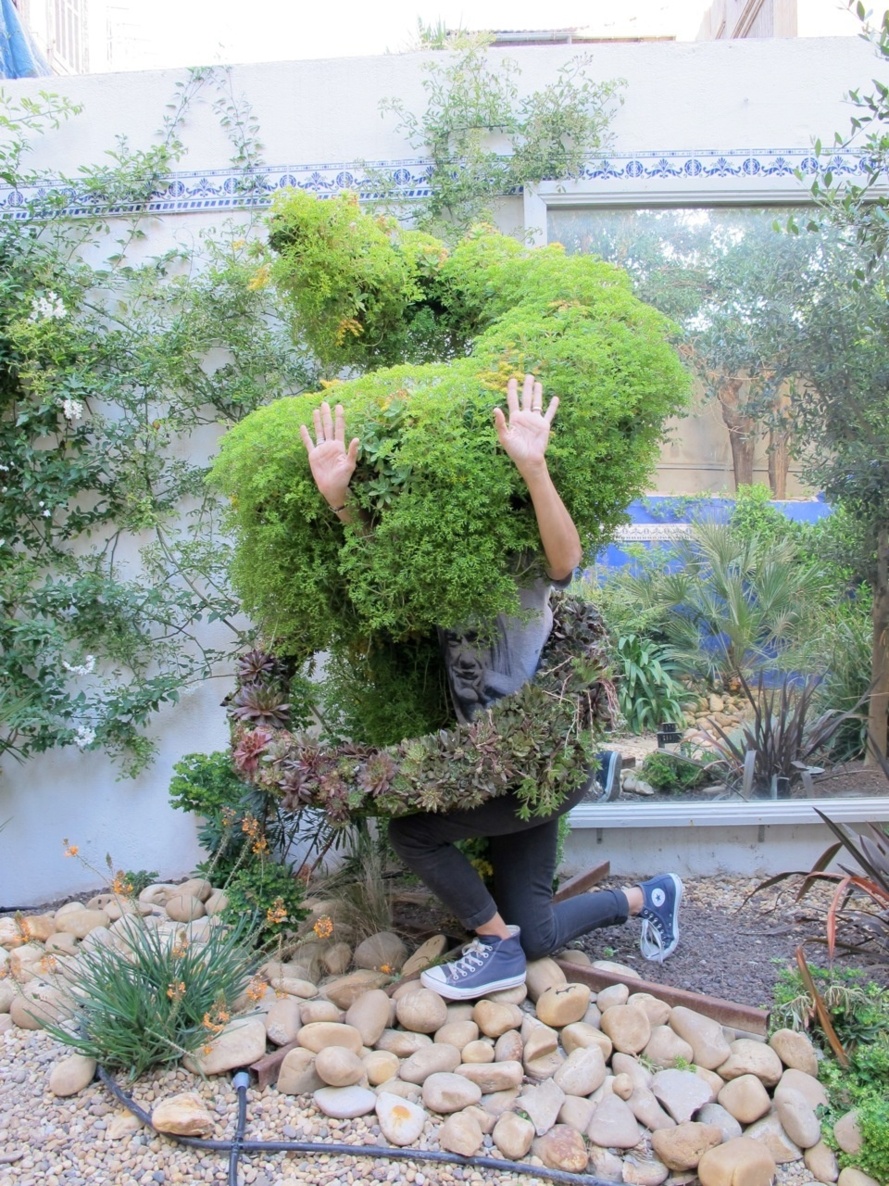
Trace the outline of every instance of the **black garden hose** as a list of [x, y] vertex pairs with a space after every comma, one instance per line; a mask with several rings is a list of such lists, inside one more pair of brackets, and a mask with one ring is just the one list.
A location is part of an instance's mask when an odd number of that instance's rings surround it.
[[[229, 1152], [229, 1186], [237, 1186], [237, 1165], [242, 1153], [267, 1152], [295, 1152], [356, 1157], [376, 1157], [391, 1160], [427, 1161], [495, 1170], [502, 1173], [525, 1174], [569, 1186], [620, 1186], [612, 1181], [592, 1176], [484, 1156], [467, 1157], [445, 1151], [419, 1150], [393, 1146], [354, 1145], [321, 1141], [244, 1141], [243, 1136], [246, 1124], [248, 1072], [241, 1070], [235, 1074], [233, 1082], [239, 1097], [235, 1137], [230, 1140], [215, 1140], [164, 1133], [159, 1133], [189, 1147]], [[103, 1084], [144, 1124], [155, 1131], [150, 1115], [126, 1093], [103, 1067], [98, 1066], [98, 1075]]]

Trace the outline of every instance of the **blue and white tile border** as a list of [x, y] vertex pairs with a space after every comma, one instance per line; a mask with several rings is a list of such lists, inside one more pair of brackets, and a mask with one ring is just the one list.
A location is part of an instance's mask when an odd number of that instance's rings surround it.
[[[545, 183], [532, 193], [525, 193], [527, 223], [545, 225], [546, 206], [608, 201], [633, 202], [648, 200], [716, 201], [799, 200], [805, 198], [805, 180], [829, 168], [836, 176], [863, 177], [866, 163], [862, 155], [849, 152], [818, 160], [811, 148], [781, 149], [642, 151], [589, 158], [579, 179], [569, 183]], [[409, 201], [429, 196], [430, 161], [421, 159], [272, 166], [245, 173], [229, 168], [171, 173], [138, 205], [114, 208], [70, 179], [48, 178], [18, 190], [0, 186], [0, 217], [25, 221], [31, 207], [52, 203], [57, 212], [66, 216], [143, 212], [156, 215], [217, 212], [267, 206], [277, 191], [291, 186], [323, 197], [354, 190], [363, 201], [372, 201], [385, 191], [398, 200]]]

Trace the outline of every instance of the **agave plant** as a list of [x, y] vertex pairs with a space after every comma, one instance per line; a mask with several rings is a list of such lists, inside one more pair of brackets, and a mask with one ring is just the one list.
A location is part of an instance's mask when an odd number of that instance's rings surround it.
[[817, 683], [810, 679], [799, 688], [792, 677], [785, 673], [777, 686], [767, 689], [761, 672], [754, 692], [742, 675], [738, 677], [740, 686], [753, 711], [752, 718], [731, 735], [714, 721], [709, 721], [712, 747], [725, 764], [727, 779], [743, 796], [771, 794], [779, 779], [786, 779], [788, 789], [795, 783], [810, 784], [810, 761], [825, 752], [833, 736], [856, 711], [827, 710], [810, 719]]

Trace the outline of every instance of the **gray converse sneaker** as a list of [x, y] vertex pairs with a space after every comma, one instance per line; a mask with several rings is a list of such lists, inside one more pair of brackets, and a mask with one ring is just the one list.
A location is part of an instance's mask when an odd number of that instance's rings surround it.
[[663, 874], [640, 884], [644, 897], [644, 904], [639, 916], [642, 921], [642, 933], [640, 939], [640, 951], [648, 961], [662, 962], [675, 950], [679, 940], [678, 914], [684, 888], [681, 880], [676, 874]]
[[461, 956], [455, 961], [422, 971], [420, 979], [423, 986], [450, 1000], [474, 999], [488, 993], [521, 985], [526, 979], [526, 959], [519, 940], [519, 927], [512, 926], [509, 938], [501, 940], [494, 936], [478, 936], [465, 947]]

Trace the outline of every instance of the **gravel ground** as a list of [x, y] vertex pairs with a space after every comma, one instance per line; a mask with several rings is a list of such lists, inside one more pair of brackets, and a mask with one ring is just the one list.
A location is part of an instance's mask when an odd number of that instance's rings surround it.
[[[631, 920], [624, 926], [598, 930], [572, 944], [596, 959], [609, 958], [635, 968], [642, 979], [765, 1009], [770, 1008], [773, 987], [783, 967], [795, 966], [795, 949], [806, 940], [805, 953], [808, 963], [825, 967], [827, 959], [826, 947], [818, 940], [824, 936], [824, 920], [832, 887], [816, 887], [801, 904], [794, 900], [798, 883], [792, 882], [751, 895], [761, 881], [732, 878], [686, 878], [680, 917], [680, 944], [663, 965], [642, 960], [638, 946], [639, 924]], [[851, 956], [838, 956], [838, 965], [862, 968], [878, 982], [886, 982], [889, 970], [878, 956], [859, 951]], [[619, 885], [615, 880], [602, 884]]]

